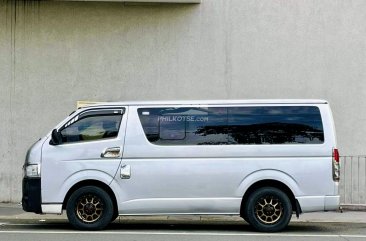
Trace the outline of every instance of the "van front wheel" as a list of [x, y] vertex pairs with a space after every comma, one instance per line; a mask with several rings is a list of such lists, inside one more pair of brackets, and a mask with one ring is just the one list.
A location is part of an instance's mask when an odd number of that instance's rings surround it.
[[71, 225], [77, 229], [82, 230], [99, 230], [104, 228], [111, 222], [113, 215], [113, 204], [111, 199], [109, 195], [102, 189], [98, 187], [92, 186], [86, 186], [78, 189], [71, 195], [67, 203], [66, 209], [68, 218]]
[[285, 228], [288, 224], [291, 218], [292, 212], [292, 206], [290, 201], [287, 195], [279, 189], [271, 187], [265, 187], [257, 190], [252, 193], [249, 197], [247, 202], [246, 209], [247, 218], [250, 224], [257, 230], [263, 232], [275, 232], [280, 231]]

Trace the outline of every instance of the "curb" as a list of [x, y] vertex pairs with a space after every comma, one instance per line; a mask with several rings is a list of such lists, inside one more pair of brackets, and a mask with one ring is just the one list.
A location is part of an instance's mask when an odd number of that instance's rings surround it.
[[[152, 223], [179, 224], [210, 224], [214, 225], [223, 224], [233, 224], [231, 225], [247, 223], [239, 216], [210, 216], [206, 215], [202, 216], [190, 215], [179, 215], [175, 216], [121, 216], [116, 219], [115, 223], [129, 223], [133, 224]], [[295, 215], [292, 216], [291, 223], [366, 223], [366, 216], [364, 212], [345, 211], [344, 213], [337, 212], [327, 213], [309, 213], [301, 215], [298, 220]], [[65, 213], [61, 215], [41, 215], [22, 213], [23, 214], [6, 216], [4, 215], [0, 215], [0, 222], [16, 222], [18, 223], [23, 222], [27, 223], [52, 222], [68, 222]]]
[[342, 204], [340, 207], [340, 212], [347, 211], [359, 211], [366, 212], [366, 204], [360, 204], [356, 205], [350, 204]]
[[[232, 216], [214, 215], [184, 215], [166, 216], [163, 215], [159, 216], [121, 216], [115, 221], [122, 223], [162, 223], [205, 224], [241, 224], [246, 222], [241, 217], [233, 215]], [[366, 205], [342, 205], [339, 211], [303, 213], [298, 220], [294, 214], [291, 220], [292, 223], [307, 223], [311, 222], [316, 223], [366, 223]], [[54, 215], [50, 214], [42, 215], [24, 212], [19, 205], [10, 203], [0, 203], [0, 222], [26, 222], [30, 223], [41, 222], [68, 222], [65, 211], [62, 215]]]

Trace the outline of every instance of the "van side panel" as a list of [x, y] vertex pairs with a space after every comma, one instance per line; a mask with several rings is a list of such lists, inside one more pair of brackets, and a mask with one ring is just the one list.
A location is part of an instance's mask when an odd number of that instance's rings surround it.
[[[238, 214], [242, 197], [247, 189], [256, 182], [262, 180], [279, 180], [288, 186], [300, 202], [303, 211], [320, 211], [326, 209], [325, 204], [326, 200], [333, 205], [336, 201], [325, 198], [338, 195], [336, 185], [332, 178], [332, 149], [335, 145], [334, 126], [328, 104], [301, 104], [301, 106], [317, 106], [320, 110], [323, 122], [324, 136], [324, 144], [248, 145], [230, 145], [168, 146], [161, 146], [150, 143], [146, 138], [137, 113], [137, 109], [144, 106], [130, 106], [126, 134], [124, 153], [121, 164], [131, 166], [131, 179], [121, 179], [118, 174], [114, 180], [120, 188], [119, 197], [119, 213], [124, 214], [193, 213], [202, 214], [219, 213]], [[273, 106], [292, 106], [290, 105], [269, 105]], [[259, 106], [270, 106], [268, 105], [255, 105]]]

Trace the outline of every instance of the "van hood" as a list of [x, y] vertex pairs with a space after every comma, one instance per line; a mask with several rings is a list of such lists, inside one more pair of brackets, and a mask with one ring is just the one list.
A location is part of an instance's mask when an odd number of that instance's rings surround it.
[[43, 144], [47, 138], [48, 137], [45, 137], [40, 139], [36, 142], [28, 149], [25, 160], [25, 165], [30, 164], [39, 164], [41, 163], [41, 159], [42, 149]]

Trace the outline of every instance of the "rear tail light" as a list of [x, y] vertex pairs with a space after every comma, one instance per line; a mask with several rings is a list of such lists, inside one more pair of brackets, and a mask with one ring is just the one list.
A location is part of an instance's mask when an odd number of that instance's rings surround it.
[[333, 180], [337, 182], [339, 182], [340, 178], [340, 159], [338, 149], [334, 148], [333, 150], [332, 159], [333, 169]]

